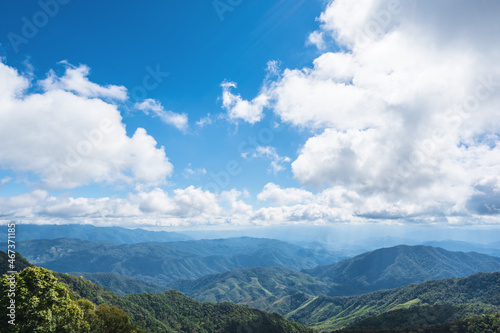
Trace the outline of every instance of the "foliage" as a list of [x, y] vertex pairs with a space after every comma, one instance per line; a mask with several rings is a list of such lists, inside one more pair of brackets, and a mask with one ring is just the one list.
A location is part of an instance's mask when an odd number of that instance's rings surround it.
[[120, 297], [111, 292], [84, 279], [66, 274], [56, 273], [59, 279], [64, 282], [77, 298], [86, 298], [96, 304], [106, 304], [117, 307], [125, 311], [134, 323], [149, 332], [190, 332], [194, 330], [199, 333], [210, 332], [239, 332], [244, 333], [249, 332], [248, 327], [255, 332], [284, 332], [311, 332], [313, 331], [299, 324], [287, 321], [277, 314], [270, 314], [238, 305], [227, 303], [214, 304], [198, 302], [176, 291], [168, 291], [160, 294], [144, 293]]
[[287, 314], [285, 318], [307, 325], [322, 331], [345, 327], [365, 318], [381, 314], [393, 309], [400, 309], [406, 305], [432, 305], [460, 305], [464, 311], [464, 316], [472, 315], [480, 313], [494, 313], [500, 311], [500, 273], [480, 273], [464, 278], [459, 278], [436, 280], [406, 286], [394, 289], [380, 291], [359, 296], [337, 297], [318, 296], [307, 301], [297, 309]]
[[345, 333], [412, 333], [416, 332], [421, 333], [500, 333], [500, 313], [492, 315], [488, 315], [478, 316], [436, 324], [427, 324], [396, 329], [384, 329], [380, 330], [376, 329], [369, 329], [349, 328], [334, 332]]
[[[175, 281], [168, 285], [169, 288], [178, 290], [191, 297], [204, 302], [230, 302], [247, 305], [253, 307], [266, 311], [268, 307], [282, 297], [301, 292], [312, 295], [327, 294], [332, 285], [331, 282], [326, 279], [315, 278], [309, 275], [289, 269], [281, 267], [253, 267], [255, 268], [237, 269], [229, 272], [204, 276], [196, 280], [181, 280]], [[281, 312], [273, 308], [274, 311]]]
[[[75, 300], [64, 284], [58, 281], [51, 271], [38, 267], [27, 267], [23, 271], [10, 276], [4, 275], [0, 281], [3, 292], [0, 296], [0, 305], [2, 309], [3, 318], [14, 319], [14, 317], [7, 317], [11, 312], [8, 308], [11, 303], [11, 299], [15, 300], [15, 326], [11, 324], [5, 319], [0, 322], [1, 332], [30, 332], [73, 332], [83, 333], [87, 332], [108, 333], [129, 333], [142, 331], [131, 325], [128, 315], [118, 308], [105, 305], [95, 308], [94, 304], [87, 300]], [[4, 291], [10, 290], [11, 278], [15, 278], [15, 295], [9, 298], [9, 293]]]
[[11, 281], [7, 275], [2, 276], [0, 283], [3, 292], [0, 296], [0, 302], [2, 318], [7, 318], [10, 311], [8, 307], [11, 303], [11, 299], [15, 299], [15, 325], [11, 325], [4, 319], [1, 322], [2, 331], [7, 332], [83, 332], [88, 331], [89, 327], [88, 323], [83, 320], [84, 313], [74, 300], [71, 299], [69, 291], [46, 269], [35, 267], [28, 267], [21, 272], [13, 275], [15, 279], [15, 297], [9, 297], [6, 291], [10, 290]]
[[[12, 271], [13, 270], [9, 268], [9, 258], [6, 252], [0, 251], [0, 275], [6, 274], [8, 271]], [[15, 270], [18, 271], [22, 271], [24, 268], [32, 266], [21, 254], [16, 252], [15, 257]]]

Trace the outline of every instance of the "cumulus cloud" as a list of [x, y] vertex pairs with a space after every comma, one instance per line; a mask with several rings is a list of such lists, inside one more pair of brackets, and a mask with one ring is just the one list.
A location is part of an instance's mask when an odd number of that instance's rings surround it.
[[71, 188], [94, 183], [124, 184], [146, 186], [153, 186], [165, 183], [167, 177], [173, 173], [173, 167], [166, 156], [163, 147], [157, 147], [157, 142], [142, 128], [138, 128], [131, 137], [127, 136], [120, 112], [115, 105], [101, 98], [122, 98], [126, 95], [123, 89], [113, 86], [102, 87], [88, 81], [85, 76], [89, 69], [80, 67], [76, 68], [68, 68], [66, 73], [61, 79], [50, 74], [48, 79], [41, 83], [44, 89], [42, 93], [33, 93], [28, 90], [32, 84], [30, 78], [20, 74], [13, 68], [0, 62], [0, 143], [0, 168], [13, 170], [17, 173], [36, 174], [40, 179], [39, 184], [48, 188]]
[[[422, 222], [459, 224], [498, 224], [500, 191], [500, 74], [497, 13], [500, 9], [500, 2], [456, 0], [452, 1], [336, 0], [328, 3], [319, 20], [319, 29], [308, 37], [322, 52], [309, 67], [279, 70], [272, 62], [261, 91], [253, 100], [246, 100], [234, 92], [235, 82], [222, 83], [222, 103], [229, 119], [254, 124], [262, 120], [264, 108], [272, 110], [282, 122], [300, 130], [308, 136], [293, 161], [284, 160], [272, 147], [263, 147], [245, 156], [267, 158], [275, 162], [278, 169], [290, 161], [294, 177], [303, 188], [284, 188], [272, 183], [266, 185], [256, 198], [264, 207], [255, 209], [245, 201], [245, 193], [234, 189], [215, 194], [193, 186], [168, 192], [158, 188], [150, 191], [141, 189], [125, 198], [56, 198], [41, 190], [9, 198], [0, 198], [0, 209], [6, 217], [23, 216], [28, 220], [43, 216], [62, 219], [68, 216], [105, 221], [134, 221], [138, 224], [175, 225], [242, 223], [254, 224], [359, 222], [374, 221]], [[36, 173], [48, 184], [83, 184], [93, 181], [121, 181], [136, 178], [147, 183], [155, 183], [171, 173], [172, 169], [163, 151], [144, 130], [138, 130], [133, 137], [127, 137], [115, 106], [100, 99], [120, 95], [109, 90], [76, 88], [57, 79], [48, 80], [43, 94], [26, 94], [31, 79], [2, 64], [0, 70], [0, 123], [0, 151], [0, 167]], [[82, 127], [86, 132], [98, 127], [103, 116], [110, 119], [113, 131], [81, 162], [61, 176], [48, 167], [73, 162], [67, 151], [67, 146], [77, 151]], [[44, 145], [38, 143], [40, 137], [44, 137]]]
[[325, 49], [326, 45], [326, 43], [324, 39], [323, 34], [321, 31], [314, 31], [308, 36], [307, 45], [313, 45], [320, 50], [321, 50]]
[[265, 94], [261, 94], [251, 101], [244, 100], [240, 95], [236, 95], [231, 92], [231, 88], [237, 88], [236, 83], [232, 82], [225, 82], [221, 84], [223, 90], [222, 99], [222, 106], [227, 111], [229, 119], [234, 121], [241, 120], [245, 121], [251, 124], [253, 124], [262, 120], [264, 116], [263, 112], [263, 108], [267, 106], [268, 102], [268, 98]]
[[0, 197], [0, 209], [2, 213], [0, 220], [16, 218], [21, 218], [26, 222], [47, 222], [51, 223], [63, 221], [72, 221], [77, 222], [92, 221], [97, 224], [110, 224], [119, 225], [123, 222], [134, 224], [163, 225], [184, 225], [214, 223], [231, 219], [231, 213], [241, 210], [242, 204], [236, 199], [233, 204], [234, 208], [227, 212], [222, 209], [219, 204], [222, 199], [210, 192], [191, 186], [184, 189], [176, 189], [170, 194], [159, 188], [148, 191], [140, 191], [130, 194], [125, 198], [91, 198], [63, 196], [59, 197], [50, 196], [47, 191], [39, 190], [11, 197]]
[[313, 200], [314, 194], [311, 192], [302, 189], [292, 188], [281, 188], [280, 186], [273, 183], [267, 183], [264, 188], [257, 196], [257, 200], [277, 205], [286, 205], [303, 203], [307, 203]]
[[188, 118], [186, 114], [180, 114], [167, 110], [165, 110], [161, 103], [153, 99], [147, 99], [142, 102], [134, 104], [136, 108], [143, 111], [147, 116], [151, 112], [153, 116], [160, 118], [161, 121], [169, 125], [173, 125], [180, 130], [185, 131], [188, 126]]
[[500, 4], [491, 2], [448, 1], [336, 0], [330, 2], [319, 18], [320, 28], [309, 36], [308, 43], [316, 45], [321, 50], [341, 49], [335, 52], [324, 52], [315, 59], [311, 67], [286, 69], [274, 81], [268, 82], [263, 90], [268, 99], [268, 106], [283, 122], [312, 133], [291, 165], [294, 176], [300, 183], [318, 189], [341, 188], [355, 193], [362, 199], [346, 202], [351, 209], [348, 215], [369, 218], [394, 218], [409, 219], [415, 216], [430, 220], [437, 216], [446, 216], [452, 222], [456, 216], [497, 215], [498, 188], [485, 181], [500, 173], [499, 155], [500, 112], [500, 66], [497, 60], [500, 53], [500, 47], [491, 31], [500, 32], [496, 17]]

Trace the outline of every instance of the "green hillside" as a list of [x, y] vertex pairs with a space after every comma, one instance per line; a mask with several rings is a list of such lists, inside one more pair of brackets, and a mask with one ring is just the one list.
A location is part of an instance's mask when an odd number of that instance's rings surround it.
[[[144, 293], [120, 297], [87, 280], [66, 274], [55, 273], [37, 266], [29, 267], [15, 275], [17, 284], [16, 294], [16, 326], [10, 325], [3, 319], [0, 325], [0, 331], [8, 333], [15, 332], [138, 332], [142, 329], [148, 332], [214, 332], [256, 332], [311, 333], [311, 330], [299, 324], [288, 321], [276, 314], [272, 314], [229, 303], [214, 304], [197, 302], [175, 291], [170, 291], [159, 294]], [[0, 297], [2, 317], [6, 319], [10, 300], [5, 292]], [[0, 281], [4, 290], [8, 289], [10, 282], [5, 274]]]
[[390, 330], [399, 330], [409, 328], [421, 327], [440, 324], [448, 322], [454, 322], [469, 317], [473, 314], [478, 314], [490, 313], [495, 310], [489, 309], [483, 305], [475, 304], [453, 305], [442, 304], [431, 306], [426, 305], [422, 306], [413, 306], [409, 308], [402, 308], [391, 310], [382, 314], [364, 319], [350, 326], [342, 331], [370, 331], [375, 330], [379, 331]]
[[76, 298], [85, 298], [96, 304], [105, 304], [112, 305], [124, 310], [130, 317], [132, 321], [149, 332], [235, 332], [238, 327], [252, 327], [255, 332], [313, 332], [300, 324], [287, 321], [278, 315], [268, 313], [242, 306], [229, 303], [212, 304], [208, 303], [201, 303], [172, 290], [159, 294], [143, 293], [120, 297], [111, 292], [84, 279], [67, 274], [55, 274], [72, 292]]
[[[494, 269], [498, 258], [473, 253], [451, 252], [431, 247], [413, 246], [399, 246], [367, 253], [331, 266], [343, 267], [340, 277], [329, 276], [314, 277], [307, 274], [280, 267], [256, 268], [239, 269], [224, 273], [205, 276], [195, 280], [182, 280], [173, 282], [168, 286], [200, 301], [220, 302], [225, 301], [248, 305], [264, 311], [271, 311], [284, 315], [288, 315], [306, 305], [320, 295], [331, 296], [340, 296], [359, 293], [361, 288], [359, 280], [364, 280], [364, 290], [379, 289], [383, 280], [387, 289], [399, 286], [404, 283], [415, 283], [430, 276], [449, 275], [463, 276], [478, 272], [482, 269]], [[320, 266], [312, 271], [317, 273], [325, 270], [330, 273], [330, 266]], [[381, 256], [385, 256], [383, 266]], [[455, 266], [450, 270], [450, 262]]]
[[466, 309], [464, 316], [472, 315], [480, 313], [492, 314], [500, 311], [500, 273], [479, 273], [468, 277], [437, 280], [414, 284], [394, 289], [380, 291], [358, 296], [342, 297], [332, 297], [320, 296], [309, 299], [295, 310], [287, 314], [285, 318], [307, 325], [322, 331], [345, 327], [365, 318], [378, 315], [391, 310], [426, 305], [456, 305]]
[[115, 273], [78, 273], [72, 272], [71, 275], [80, 276], [104, 288], [112, 291], [119, 296], [124, 296], [129, 294], [142, 293], [160, 293], [169, 289], [169, 288], [131, 278]]
[[353, 327], [333, 332], [346, 333], [413, 333], [417, 332], [422, 333], [496, 333], [500, 332], [500, 313], [490, 315], [486, 315], [470, 317], [458, 320], [448, 321], [436, 324], [426, 324], [410, 326], [404, 328], [386, 329], [375, 329], [371, 328], [367, 329]]
[[258, 267], [253, 268], [239, 269], [224, 273], [208, 275], [195, 280], [181, 280], [175, 281], [168, 285], [169, 288], [178, 290], [200, 301], [209, 302], [221, 302], [226, 301], [240, 304], [244, 304], [264, 310], [270, 304], [285, 296], [301, 292], [312, 295], [327, 294], [332, 287], [332, 283], [327, 279], [315, 278], [309, 275], [289, 269], [281, 267], [270, 267], [266, 268]]

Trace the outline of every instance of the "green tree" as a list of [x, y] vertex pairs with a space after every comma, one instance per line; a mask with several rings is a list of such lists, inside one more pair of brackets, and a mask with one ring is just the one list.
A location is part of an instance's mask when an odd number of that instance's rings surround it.
[[130, 322], [128, 315], [122, 310], [114, 306], [109, 306], [106, 304], [100, 304], [95, 311], [97, 318], [97, 324], [92, 332], [107, 333], [126, 333], [139, 332]]
[[[71, 297], [66, 287], [55, 278], [51, 271], [38, 267], [28, 267], [21, 272], [14, 274], [15, 280], [14, 296], [11, 292], [12, 276], [4, 275], [0, 280], [1, 293], [0, 298], [0, 303], [2, 318], [0, 325], [2, 332], [24, 332], [29, 333], [44, 332], [89, 332], [90, 326], [84, 319], [84, 312]], [[15, 299], [15, 325], [9, 324], [8, 320], [14, 318], [8, 316], [12, 311], [7, 307], [11, 306], [11, 299]]]

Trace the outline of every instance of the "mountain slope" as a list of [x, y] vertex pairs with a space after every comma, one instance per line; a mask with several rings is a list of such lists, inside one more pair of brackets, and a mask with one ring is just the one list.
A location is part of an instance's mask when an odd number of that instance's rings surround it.
[[157, 294], [168, 290], [168, 288], [132, 278], [114, 273], [76, 273], [72, 272], [70, 275], [79, 276], [115, 293], [120, 296], [124, 296], [129, 294], [142, 293], [153, 293]]
[[500, 267], [500, 259], [474, 253], [450, 252], [441, 249], [419, 246], [399, 246], [366, 253], [349, 260], [345, 260], [333, 265], [323, 266], [307, 271], [320, 277], [316, 277], [279, 267], [239, 269], [225, 273], [205, 276], [196, 280], [171, 282], [168, 286], [200, 301], [220, 302], [225, 301], [248, 305], [266, 311], [274, 311], [283, 315], [295, 310], [306, 301], [320, 295], [331, 296], [341, 296], [354, 295], [382, 289], [389, 289], [412, 283], [444, 277], [457, 277], [474, 274], [482, 270], [493, 270]]
[[330, 295], [353, 295], [402, 286], [411, 283], [416, 283], [434, 279], [438, 279], [467, 276], [479, 272], [489, 272], [500, 271], [500, 258], [472, 252], [468, 253], [448, 251], [440, 248], [425, 246], [411, 246], [402, 245], [394, 247], [385, 248], [362, 254], [353, 258], [341, 261], [332, 265], [322, 266], [302, 271], [313, 276], [323, 278], [327, 277], [341, 286], [332, 291]]
[[239, 269], [233, 270], [229, 272], [218, 274], [208, 275], [195, 280], [180, 280], [170, 283], [168, 287], [180, 291], [189, 296], [204, 302], [220, 302], [227, 301], [240, 304], [243, 304], [265, 310], [267, 306], [282, 297], [300, 292], [314, 295], [327, 294], [332, 287], [332, 283], [326, 279], [315, 278], [309, 275], [289, 269], [281, 267], [253, 267], [255, 268]]
[[[84, 240], [97, 241], [108, 241], [121, 244], [129, 244], [145, 242], [160, 242], [181, 241], [190, 240], [191, 238], [184, 234], [175, 232], [155, 231], [149, 231], [142, 229], [128, 229], [120, 227], [96, 227], [92, 225], [70, 224], [72, 225], [45, 225], [23, 224], [16, 224], [17, 231], [16, 236], [17, 241], [25, 240], [44, 239], [73, 238]], [[7, 239], [7, 226], [0, 226], [0, 239]]]
[[445, 321], [435, 324], [426, 324], [428, 323], [420, 324], [416, 323], [415, 325], [402, 328], [392, 328], [380, 330], [376, 328], [367, 328], [354, 326], [334, 332], [345, 333], [372, 333], [376, 332], [383, 333], [412, 333], [416, 332], [427, 333], [448, 333], [452, 332], [454, 333], [485, 332], [500, 332], [500, 313], [490, 315], [484, 315], [469, 317], [457, 320], [449, 321]]
[[[138, 332], [137, 327], [154, 333], [171, 332], [225, 333], [242, 332], [283, 333], [312, 333], [312, 330], [299, 324], [288, 321], [276, 314], [272, 314], [242, 306], [228, 303], [215, 304], [198, 302], [175, 291], [169, 291], [159, 294], [143, 293], [120, 297], [112, 292], [94, 284], [88, 280], [67, 274], [57, 273], [30, 264], [20, 257], [27, 268], [16, 274], [15, 279], [20, 289], [16, 291], [16, 326], [7, 324], [7, 319], [0, 322], [0, 332], [46, 332], [88, 332], [91, 327], [91, 332]], [[0, 293], [3, 318], [10, 311], [7, 306], [11, 303], [7, 293]], [[107, 322], [113, 329], [102, 330], [94, 325], [97, 319]], [[11, 283], [6, 274], [0, 277], [0, 286], [8, 289]], [[7, 257], [6, 253], [0, 251], [0, 263], [4, 264]], [[133, 321], [134, 326], [130, 325], [129, 318]]]
[[332, 297], [320, 296], [309, 299], [300, 306], [286, 315], [285, 318], [310, 326], [321, 331], [330, 330], [347, 326], [359, 320], [392, 310], [424, 305], [469, 305], [472, 315], [477, 310], [492, 314], [500, 311], [500, 273], [479, 273], [468, 277], [437, 280], [414, 284], [394, 289], [379, 291], [358, 296], [340, 297]]
[[305, 268], [311, 268], [326, 262], [330, 262], [334, 260], [323, 253], [319, 257], [314, 251], [305, 249], [298, 246], [276, 240], [248, 238], [242, 238], [159, 243], [118, 244], [70, 239], [20, 241], [16, 244], [18, 251], [35, 264], [58, 272], [86, 272], [90, 273], [105, 272], [112, 272], [153, 283], [163, 285], [177, 279], [194, 279], [209, 274], [225, 272], [237, 268], [282, 266], [298, 270]]
[[474, 313], [479, 314], [485, 313], [483, 309], [469, 305], [439, 305], [429, 306], [426, 305], [422, 306], [415, 306], [408, 308], [404, 308], [391, 310], [376, 316], [369, 317], [354, 324], [342, 331], [359, 331], [402, 330], [406, 328], [425, 327], [444, 323], [457, 321], [469, 317]]
[[312, 333], [311, 329], [296, 323], [288, 321], [276, 314], [272, 314], [242, 306], [228, 303], [215, 304], [198, 302], [176, 291], [169, 291], [159, 294], [143, 293], [119, 297], [110, 291], [98, 286], [87, 280], [67, 274], [55, 273], [56, 277], [68, 287], [77, 299], [84, 298], [96, 304], [106, 304], [115, 306], [126, 312], [133, 323], [149, 332], [208, 332], [213, 333], [220, 332], [225, 333], [242, 332], [281, 333]]

